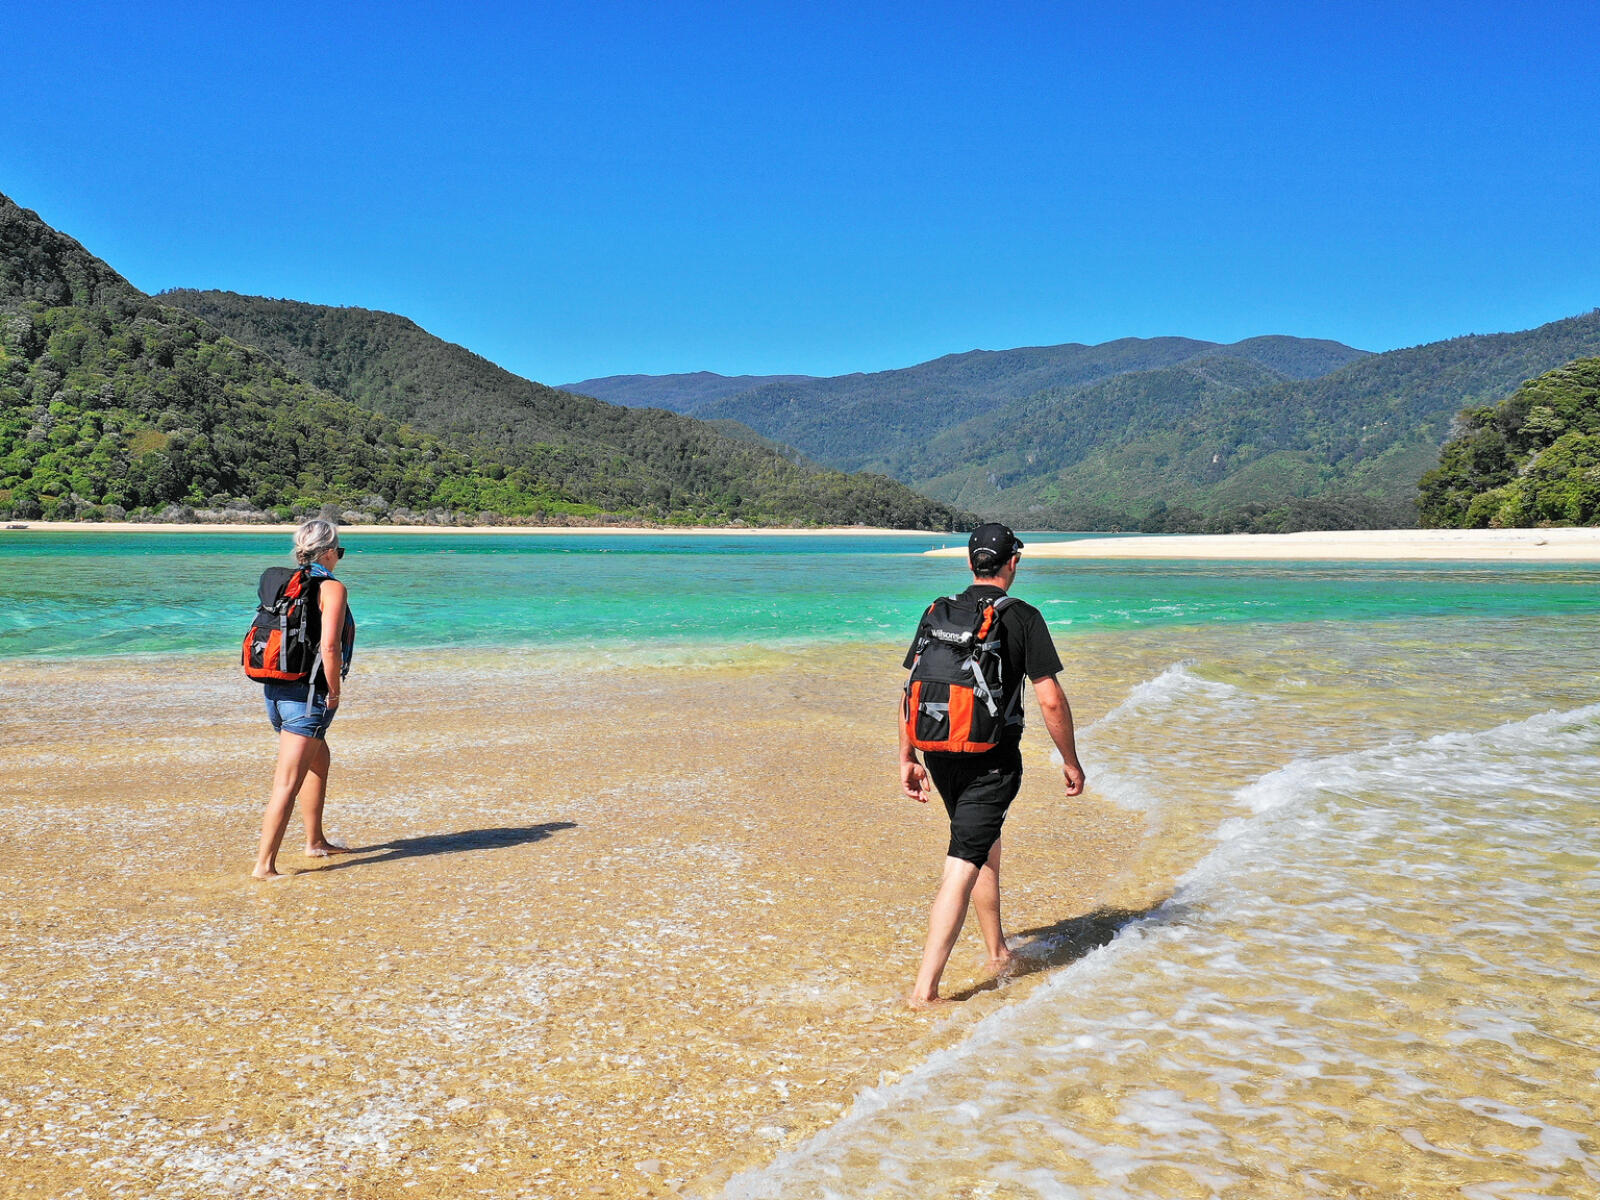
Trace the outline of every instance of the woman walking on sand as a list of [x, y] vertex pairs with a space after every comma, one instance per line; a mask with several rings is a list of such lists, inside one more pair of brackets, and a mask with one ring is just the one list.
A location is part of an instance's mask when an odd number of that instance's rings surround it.
[[340, 703], [341, 685], [354, 641], [355, 624], [349, 608], [347, 589], [332, 573], [344, 553], [335, 523], [321, 518], [305, 521], [294, 534], [295, 557], [316, 595], [311, 617], [313, 642], [319, 646], [319, 659], [310, 684], [269, 682], [264, 685], [267, 716], [278, 736], [277, 758], [271, 796], [263, 816], [260, 845], [252, 876], [266, 880], [284, 878], [276, 869], [276, 857], [297, 797], [306, 833], [306, 854], [316, 858], [349, 851], [348, 847], [328, 841], [322, 823], [330, 756], [325, 734]]

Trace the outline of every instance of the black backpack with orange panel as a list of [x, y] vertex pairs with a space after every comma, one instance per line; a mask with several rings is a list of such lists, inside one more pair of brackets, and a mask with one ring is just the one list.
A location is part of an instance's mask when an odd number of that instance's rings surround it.
[[938, 598], [924, 616], [903, 701], [902, 718], [912, 745], [919, 750], [952, 753], [981, 753], [1000, 745], [1006, 726], [1020, 723], [1020, 689], [1013, 689], [1013, 704], [1003, 709], [1004, 687], [1000, 613], [1013, 599], [1008, 596], [994, 598], [959, 595]]
[[318, 607], [318, 581], [307, 568], [273, 567], [263, 572], [258, 586], [259, 608], [243, 640], [242, 662], [246, 677], [259, 682], [308, 683], [318, 664], [320, 633], [320, 611]]

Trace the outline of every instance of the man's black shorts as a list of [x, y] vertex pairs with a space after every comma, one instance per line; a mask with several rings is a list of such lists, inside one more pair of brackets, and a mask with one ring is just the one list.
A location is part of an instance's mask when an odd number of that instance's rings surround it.
[[1000, 833], [1010, 804], [1019, 791], [1022, 775], [1020, 747], [1013, 745], [1000, 747], [979, 755], [927, 753], [924, 757], [926, 767], [949, 815], [951, 828], [948, 855], [982, 867]]

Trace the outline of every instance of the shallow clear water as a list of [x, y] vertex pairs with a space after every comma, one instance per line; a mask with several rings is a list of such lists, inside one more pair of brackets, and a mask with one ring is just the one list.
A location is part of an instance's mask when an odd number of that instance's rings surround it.
[[[1489, 621], [1473, 618], [1289, 626], [1253, 643], [1230, 632], [1197, 631], [1188, 657], [1140, 685], [1082, 737], [1091, 780], [1105, 798], [1148, 813], [1153, 824], [1147, 880], [1176, 880], [1175, 894], [1134, 908], [1115, 940], [1068, 965], [1018, 1004], [986, 1018], [963, 1044], [862, 1095], [843, 1122], [726, 1188], [728, 1198], [1020, 1196], [1106, 1199], [1128, 1197], [1591, 1197], [1600, 1192], [1600, 822], [1600, 704], [1592, 703], [1600, 658], [1600, 618]], [[1066, 929], [1021, 937], [1023, 954], [1057, 959]]]

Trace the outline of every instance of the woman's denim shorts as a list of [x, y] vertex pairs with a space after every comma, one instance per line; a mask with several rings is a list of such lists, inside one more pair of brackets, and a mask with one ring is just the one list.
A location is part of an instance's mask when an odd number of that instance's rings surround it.
[[268, 718], [275, 732], [287, 731], [308, 738], [323, 739], [336, 712], [325, 707], [326, 695], [319, 692], [312, 695], [308, 706], [308, 689], [306, 684], [268, 683], [264, 685], [265, 704]]

